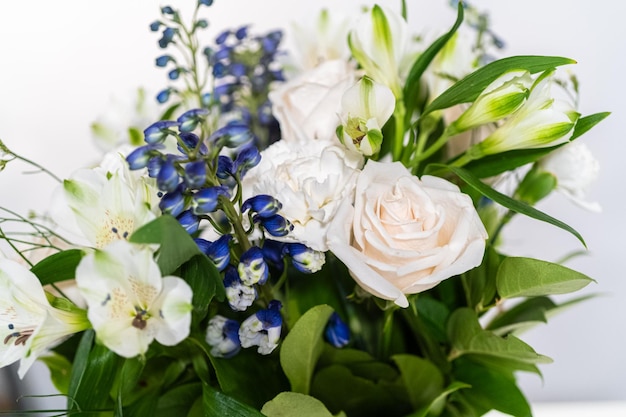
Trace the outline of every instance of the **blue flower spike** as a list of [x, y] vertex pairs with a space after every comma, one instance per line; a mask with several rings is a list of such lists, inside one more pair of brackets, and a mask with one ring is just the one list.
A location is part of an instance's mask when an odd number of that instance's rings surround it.
[[220, 272], [229, 266], [230, 260], [230, 242], [232, 239], [232, 235], [222, 235], [220, 238], [213, 242], [200, 238], [193, 239], [198, 247], [213, 263]]
[[325, 262], [325, 256], [324, 252], [316, 251], [300, 243], [286, 243], [283, 250], [283, 254], [290, 256], [294, 267], [298, 270], [304, 273], [313, 273], [321, 270]]
[[244, 311], [254, 303], [258, 295], [256, 288], [252, 286], [248, 286], [243, 283], [240, 278], [236, 268], [230, 265], [225, 269], [224, 285], [228, 301], [231, 308], [236, 311]]
[[262, 250], [258, 247], [254, 246], [249, 249], [241, 256], [238, 268], [240, 278], [245, 285], [251, 286], [255, 284], [263, 285], [267, 280], [269, 276], [269, 269], [264, 259]]
[[282, 204], [278, 200], [271, 196], [262, 194], [250, 198], [243, 202], [241, 208], [241, 212], [245, 212], [249, 210], [254, 213], [258, 216], [262, 218], [267, 218], [272, 216], [278, 213], [278, 211], [282, 208]]
[[336, 312], [333, 312], [325, 328], [324, 335], [326, 340], [333, 346], [337, 348], [341, 348], [346, 346], [350, 340], [350, 331], [348, 326], [340, 317]]
[[158, 43], [160, 48], [164, 49], [171, 43], [175, 42], [174, 41], [173, 39], [177, 32], [174, 28], [168, 27], [162, 32], [162, 36], [161, 39], [159, 39]]
[[240, 326], [238, 322], [220, 315], [216, 315], [209, 320], [205, 338], [207, 344], [211, 346], [210, 354], [214, 357], [230, 358], [238, 353], [241, 348], [238, 332], [239, 333]]
[[282, 324], [282, 318], [280, 311], [282, 304], [276, 300], [272, 300], [269, 304], [267, 309], [261, 310], [246, 319], [241, 325], [239, 331], [239, 339], [243, 348], [258, 346], [257, 352], [264, 355], [270, 354], [278, 345], [280, 339]]
[[176, 132], [169, 128], [175, 127], [179, 125], [179, 123], [174, 121], [158, 121], [149, 126], [143, 131], [144, 137], [144, 141], [149, 144], [153, 144], [162, 143], [169, 135], [176, 134]]
[[182, 114], [176, 121], [180, 124], [179, 128], [181, 132], [191, 132], [196, 128], [198, 124], [204, 121], [209, 112], [207, 109], [192, 109]]

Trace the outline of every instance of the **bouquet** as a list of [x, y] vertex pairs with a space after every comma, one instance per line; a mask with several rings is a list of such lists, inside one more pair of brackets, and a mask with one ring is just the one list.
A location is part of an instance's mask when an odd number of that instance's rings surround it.
[[578, 114], [578, 82], [560, 70], [575, 61], [558, 56], [516, 56], [500, 58], [502, 41], [489, 29], [487, 16], [463, 2], [453, 2], [458, 17], [439, 37], [428, 41], [406, 23], [407, 4], [394, 8], [374, 4], [348, 22], [335, 22], [331, 11], [321, 11], [312, 32], [296, 28], [297, 52], [284, 49], [281, 29], [258, 35], [247, 25], [225, 30], [205, 46], [201, 40], [213, 0], [197, 0], [191, 17], [168, 5], [150, 26], [163, 50], [155, 65], [167, 71], [167, 80], [151, 106], [141, 90], [137, 117], [120, 131], [103, 119], [92, 124], [99, 146], [109, 150], [96, 166], [82, 167], [64, 180], [0, 143], [1, 169], [20, 159], [60, 181], [48, 212], [27, 216], [2, 206], [2, 222], [22, 224], [22, 231], [0, 229], [6, 253], [0, 260], [0, 367], [19, 361], [20, 378], [37, 359], [48, 365], [55, 387], [68, 398], [64, 415], [165, 416], [481, 416], [493, 409], [517, 417], [531, 416], [531, 408], [515, 381], [518, 371], [540, 374], [539, 365], [552, 361], [521, 340], [520, 333], [563, 307], [550, 296], [576, 292], [593, 279], [558, 263], [503, 253], [501, 232], [515, 216], [527, 216], [570, 233], [584, 247], [584, 239], [574, 228], [535, 208], [536, 203], [557, 190], [591, 211], [599, 207], [585, 200], [585, 191], [597, 173], [597, 162], [578, 138], [609, 114]]

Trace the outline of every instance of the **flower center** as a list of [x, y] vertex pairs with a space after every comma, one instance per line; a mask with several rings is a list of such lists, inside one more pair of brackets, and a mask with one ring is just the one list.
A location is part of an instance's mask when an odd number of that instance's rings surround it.
[[149, 314], [146, 310], [139, 307], [135, 307], [136, 313], [135, 317], [134, 317], [132, 322], [132, 326], [140, 330], [144, 330], [147, 325], [147, 319], [149, 318]]
[[[10, 333], [6, 336], [4, 340], [4, 344], [7, 345], [11, 343], [14, 338], [14, 345], [16, 346], [20, 345], [25, 345], [27, 341], [34, 332], [34, 328], [30, 328], [20, 331], [14, 331]], [[12, 324], [8, 325], [9, 330], [15, 330], [15, 326]]]

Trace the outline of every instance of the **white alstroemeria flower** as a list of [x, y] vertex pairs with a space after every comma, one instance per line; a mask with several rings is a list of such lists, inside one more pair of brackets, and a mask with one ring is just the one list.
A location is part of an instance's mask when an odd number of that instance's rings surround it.
[[71, 335], [84, 330], [90, 327], [84, 311], [69, 305], [63, 310], [52, 307], [37, 277], [22, 265], [14, 261], [6, 259], [0, 259], [0, 339], [2, 343], [0, 347], [0, 368], [21, 360], [18, 376], [22, 378], [37, 358], [48, 349], [53, 347]]
[[448, 127], [452, 135], [503, 119], [511, 114], [521, 107], [528, 96], [533, 80], [528, 71], [509, 71], [499, 77], [486, 88], [480, 94], [467, 110], [455, 121]]
[[114, 240], [127, 238], [132, 232], [155, 218], [158, 211], [157, 190], [152, 179], [131, 173], [123, 160], [123, 155], [117, 153], [104, 159], [103, 165], [92, 169], [81, 169], [72, 174], [54, 194], [52, 217], [61, 227], [74, 233], [84, 236], [89, 245], [100, 248]]
[[312, 27], [306, 27], [300, 22], [292, 24], [292, 32], [295, 45], [294, 51], [298, 59], [297, 65], [303, 70], [307, 70], [312, 69], [324, 62], [334, 60], [341, 60], [347, 62], [351, 56], [346, 41], [349, 29], [348, 18], [339, 16], [334, 11], [331, 15], [328, 10], [324, 9], [319, 14]]
[[485, 139], [468, 150], [468, 155], [473, 159], [477, 159], [483, 156], [511, 150], [548, 147], [568, 142], [579, 114], [563, 101], [557, 101], [551, 94], [551, 85], [553, 81], [553, 73], [546, 72], [538, 78], [531, 90], [529, 97], [526, 102], [499, 127]]
[[588, 210], [595, 212], [601, 212], [601, 206], [596, 202], [590, 202], [585, 199], [586, 194], [590, 185], [597, 179], [599, 171], [599, 162], [594, 157], [589, 149], [584, 143], [578, 141], [574, 141], [561, 147], [538, 162], [538, 168], [555, 176], [557, 180], [556, 189], [578, 205]]
[[408, 71], [412, 56], [408, 51], [410, 37], [407, 23], [400, 15], [385, 7], [376, 5], [358, 21], [355, 28], [349, 33], [348, 41], [352, 54], [362, 67], [367, 75], [378, 82], [387, 85], [393, 92], [396, 97], [402, 97], [402, 80]]
[[76, 269], [76, 280], [79, 290], [88, 303], [88, 317], [96, 333], [97, 338], [108, 348], [123, 357], [132, 357], [145, 353], [153, 339], [166, 346], [176, 345], [188, 336], [190, 330], [192, 303], [192, 290], [186, 282], [178, 277], [170, 276], [162, 277], [158, 266], [153, 258], [153, 253], [148, 247], [132, 244], [124, 240], [116, 240], [105, 247], [85, 256]]
[[368, 77], [364, 77], [353, 86], [345, 92], [342, 98], [342, 118], [343, 124], [337, 128], [337, 135], [340, 141], [350, 150], [359, 152], [367, 156], [373, 155], [379, 152], [383, 140], [382, 127], [393, 114], [395, 106], [395, 98], [392, 91], [383, 84], [377, 83]]

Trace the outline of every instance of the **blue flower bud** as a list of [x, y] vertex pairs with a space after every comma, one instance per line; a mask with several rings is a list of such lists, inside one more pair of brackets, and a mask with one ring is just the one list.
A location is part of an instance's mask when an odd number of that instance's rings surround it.
[[252, 145], [253, 146], [248, 146], [241, 150], [237, 156], [234, 162], [234, 170], [239, 173], [241, 177], [245, 176], [248, 170], [258, 165], [261, 160], [261, 155], [256, 146]]
[[236, 62], [238, 63], [233, 63], [230, 67], [230, 74], [235, 77], [239, 78], [245, 76], [247, 73], [247, 69], [246, 65]]
[[171, 192], [164, 194], [159, 203], [159, 207], [163, 214], [169, 214], [176, 217], [184, 211], [185, 204], [182, 185], [175, 190]]
[[247, 250], [241, 257], [238, 267], [238, 271], [240, 278], [245, 285], [251, 286], [255, 284], [263, 285], [267, 280], [269, 276], [269, 272], [268, 267], [264, 259], [262, 250], [258, 247], [254, 246]]
[[[179, 136], [181, 140], [187, 148], [187, 149], [192, 150], [196, 149], [200, 140], [196, 134], [189, 132], [183, 132]], [[208, 152], [208, 147], [203, 142], [198, 150], [200, 155], [206, 155]], [[179, 143], [177, 146], [179, 151], [183, 154], [187, 155], [187, 151]]]
[[179, 68], [176, 68], [168, 72], [168, 78], [171, 80], [175, 80], [179, 78], [181, 72]]
[[239, 333], [240, 326], [238, 322], [220, 315], [216, 315], [209, 320], [205, 338], [207, 344], [211, 346], [210, 354], [214, 357], [230, 358], [240, 351], [241, 346], [238, 333]]
[[196, 22], [196, 27], [203, 28], [203, 29], [208, 27], [208, 21], [205, 19], [201, 19]]
[[272, 107], [271, 102], [268, 100], [261, 104], [258, 109], [257, 112], [258, 119], [261, 124], [266, 126], [272, 124], [275, 120], [272, 111]]
[[210, 93], [206, 93], [201, 96], [202, 105], [206, 107], [210, 107], [212, 100], [212, 94]]
[[223, 282], [230, 307], [236, 311], [244, 311], [254, 303], [258, 295], [256, 288], [252, 286], [248, 286], [243, 284], [235, 267], [228, 265], [225, 271], [225, 277]]
[[171, 192], [176, 189], [180, 182], [180, 176], [172, 158], [167, 158], [162, 164], [158, 174], [156, 178], [157, 180], [157, 186], [159, 190], [166, 192]]
[[281, 41], [282, 37], [282, 31], [273, 31], [266, 35], [261, 41], [264, 51], [269, 54], [272, 54], [276, 52]]
[[222, 32], [216, 37], [215, 41], [217, 45], [221, 45], [227, 40], [231, 33], [231, 31], [230, 30], [226, 30]]
[[225, 60], [230, 59], [232, 51], [232, 47], [231, 47], [224, 45], [216, 51], [215, 52], [213, 58], [217, 62]]
[[206, 214], [214, 212], [217, 209], [220, 195], [229, 196], [228, 188], [223, 186], [213, 186], [215, 187], [204, 188], [195, 193], [192, 200], [192, 206], [195, 214]]
[[155, 21], [150, 24], [150, 30], [153, 32], [157, 32], [159, 29], [161, 25], [161, 22], [157, 21]]
[[225, 83], [219, 85], [214, 88], [213, 93], [214, 97], [218, 100], [221, 101], [223, 96], [227, 96], [233, 93], [239, 85], [238, 83]]
[[171, 56], [167, 55], [164, 55], [157, 57], [155, 61], [157, 67], [165, 67], [170, 61], [174, 61], [174, 60]]
[[241, 40], [247, 37], [248, 26], [244, 26], [240, 28], [235, 32], [235, 35], [238, 40]]
[[232, 122], [217, 130], [209, 137], [209, 141], [214, 143], [218, 146], [224, 146], [230, 148], [235, 148], [244, 144], [252, 139], [252, 133], [247, 125], [235, 122]]
[[273, 236], [278, 237], [286, 236], [289, 232], [293, 230], [293, 226], [287, 219], [277, 214], [266, 218], [261, 217], [257, 215], [253, 217], [253, 221], [256, 223], [260, 222], [263, 227], [269, 234]]
[[217, 240], [213, 242], [198, 238], [195, 241], [199, 248], [215, 265], [218, 270], [222, 271], [229, 265], [230, 259], [230, 248], [229, 244], [232, 239], [232, 235], [223, 235]]
[[154, 144], [163, 142], [169, 134], [175, 134], [175, 132], [169, 128], [178, 126], [179, 122], [169, 121], [158, 121], [149, 126], [143, 131], [144, 137], [144, 141], [149, 144]]
[[162, 37], [158, 42], [159, 46], [164, 49], [165, 48], [171, 43], [173, 42], [174, 35], [178, 32], [176, 30], [170, 27], [167, 27], [162, 33]]
[[350, 337], [350, 332], [349, 328], [345, 322], [340, 319], [339, 315], [335, 312], [333, 312], [326, 326], [324, 333], [325, 339], [333, 346], [337, 348], [341, 348], [347, 345], [349, 341]]
[[199, 0], [198, 4], [200, 5], [211, 6], [213, 4], [213, 0]]
[[268, 239], [266, 239], [263, 243], [262, 249], [264, 258], [266, 262], [278, 270], [279, 273], [282, 273], [284, 269], [283, 256], [283, 250], [285, 243]]
[[232, 176], [234, 172], [233, 161], [229, 157], [221, 154], [218, 158], [218, 165], [216, 175], [219, 179], [225, 180]]
[[198, 231], [200, 219], [197, 216], [193, 214], [191, 210], [186, 210], [181, 213], [176, 217], [178, 221], [189, 234], [193, 234]]
[[205, 184], [206, 180], [207, 171], [206, 167], [206, 163], [202, 160], [188, 163], [185, 167], [185, 182], [188, 188], [200, 188]]
[[190, 132], [194, 130], [199, 123], [204, 121], [209, 112], [207, 109], [192, 109], [182, 114], [177, 120], [178, 123], [180, 123], [179, 130], [182, 132]]
[[304, 273], [312, 273], [320, 271], [325, 262], [325, 256], [324, 252], [316, 251], [300, 243], [286, 243], [283, 250], [283, 254], [289, 255], [292, 259], [292, 263], [296, 269]]
[[250, 198], [245, 201], [244, 202], [241, 207], [241, 211], [242, 213], [248, 210], [250, 210], [255, 213], [261, 218], [265, 218], [270, 217], [278, 213], [278, 211], [282, 208], [282, 204], [278, 200], [271, 196], [262, 194]]
[[205, 56], [209, 64], [212, 65], [213, 63], [214, 52], [212, 48], [207, 46], [207, 47], [204, 48], [202, 52]]
[[171, 88], [166, 88], [158, 93], [156, 97], [157, 101], [162, 104], [168, 101], [170, 97], [172, 90]]
[[156, 156], [151, 158], [148, 162], [147, 168], [148, 172], [148, 176], [151, 178], [155, 178], [157, 177], [162, 165], [164, 160], [161, 156]]
[[280, 314], [281, 304], [278, 300], [274, 300], [269, 303], [268, 309], [258, 311], [253, 315], [247, 318], [241, 325], [239, 331], [239, 338], [242, 347], [258, 346], [258, 353], [266, 355], [271, 353], [277, 347], [281, 332], [282, 324], [282, 317]]
[[213, 66], [212, 73], [215, 78], [221, 78], [228, 74], [228, 66], [222, 62], [218, 62]]
[[139, 147], [132, 151], [126, 158], [128, 165], [131, 170], [135, 170], [142, 169], [148, 166], [150, 159], [161, 153], [157, 150], [164, 148], [162, 145], [156, 144], [154, 145], [147, 145]]
[[172, 15], [176, 13], [175, 12], [172, 7], [168, 6], [165, 6], [161, 8], [161, 13], [166, 14]]

